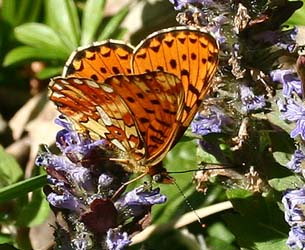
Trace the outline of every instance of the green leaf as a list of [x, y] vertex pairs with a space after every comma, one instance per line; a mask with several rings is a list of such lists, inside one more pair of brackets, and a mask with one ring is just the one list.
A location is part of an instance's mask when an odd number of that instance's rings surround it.
[[[11, 235], [7, 234], [0, 233], [0, 246], [1, 248], [1, 244], [8, 243], [12, 243], [13, 241], [13, 240]], [[2, 247], [1, 249], [3, 249]]]
[[17, 24], [17, 21], [15, 17], [16, 11], [16, 7], [17, 2], [14, 0], [4, 0], [2, 1], [1, 12], [2, 18], [7, 22], [14, 26]]
[[275, 199], [274, 195], [269, 197], [262, 197], [258, 194], [252, 194], [248, 191], [236, 190], [228, 190], [227, 194], [231, 201], [236, 212], [235, 214], [225, 214], [223, 216], [229, 227], [234, 234], [240, 246], [249, 249], [287, 249], [285, 242], [288, 235], [288, 226], [285, 222], [283, 212], [278, 208], [277, 202], [280, 198]]
[[23, 206], [16, 221], [16, 225], [26, 227], [32, 227], [41, 224], [46, 220], [49, 215], [50, 212], [49, 203], [46, 201], [45, 196], [42, 191], [42, 189], [34, 190], [31, 201], [24, 207]]
[[228, 198], [229, 199], [231, 200], [236, 199], [245, 199], [250, 197], [254, 194], [253, 193], [244, 189], [229, 189], [229, 191], [228, 189], [226, 193]]
[[17, 39], [21, 42], [36, 48], [40, 48], [51, 51], [56, 54], [56, 53], [64, 55], [67, 57], [70, 55], [71, 50], [63, 44], [63, 43], [57, 32], [48, 26], [43, 24], [35, 23], [26, 23], [28, 24], [21, 25], [15, 28], [15, 35]]
[[14, 183], [20, 179], [22, 177], [23, 173], [21, 168], [15, 158], [9, 154], [5, 152], [4, 148], [0, 145], [0, 187], [6, 186], [10, 184]]
[[28, 193], [29, 192], [33, 191], [46, 185], [46, 175], [38, 175], [40, 176], [33, 177], [19, 182], [5, 187], [0, 189], [0, 202], [2, 202], [17, 198]]
[[291, 154], [283, 152], [273, 152], [273, 156], [274, 158], [280, 165], [285, 166], [286, 166], [288, 162], [289, 162], [291, 158]]
[[127, 15], [129, 11], [129, 7], [127, 6], [126, 6], [120, 10], [117, 14], [110, 19], [103, 29], [101, 33], [98, 38], [99, 42], [100, 41], [111, 38], [112, 34], [116, 32], [120, 25]]
[[23, 1], [15, 0], [3, 0], [2, 3], [1, 13], [4, 20], [9, 23], [13, 26], [16, 26], [26, 22], [31, 22], [36, 21], [39, 16], [41, 10], [42, 4], [42, 0], [21, 0]]
[[103, 19], [103, 12], [105, 4], [105, 0], [88, 0], [86, 3], [83, 14], [82, 19], [82, 28], [81, 41], [81, 45], [87, 45], [93, 42], [98, 29]]
[[305, 9], [304, 0], [303, 0], [303, 4], [302, 8], [301, 8], [294, 12], [294, 13], [286, 23], [286, 24], [290, 25], [294, 25], [299, 26], [305, 25], [304, 14], [305, 16]]
[[18, 1], [15, 15], [16, 20], [16, 24], [21, 24], [27, 22], [32, 22], [36, 21], [40, 13], [40, 12], [42, 5], [42, 0], [21, 0], [23, 1]]
[[301, 177], [296, 175], [293, 175], [289, 176], [281, 178], [274, 178], [269, 180], [268, 182], [271, 187], [280, 192], [284, 192], [284, 191], [293, 187], [294, 188], [300, 188], [304, 186], [304, 181], [300, 178]]
[[211, 225], [207, 228], [207, 231], [210, 236], [216, 237], [220, 239], [228, 244], [233, 243], [235, 239], [234, 235], [225, 227], [223, 223], [218, 222]]
[[202, 148], [198, 147], [197, 150], [197, 162], [200, 163], [218, 163], [218, 162], [215, 156], [203, 150]]
[[51, 27], [59, 33], [61, 39], [64, 43], [72, 52], [75, 48], [79, 46], [80, 36], [80, 27], [77, 9], [73, 0], [47, 0], [46, 3], [47, 19]]
[[64, 62], [67, 58], [67, 56], [61, 53], [56, 53], [55, 51], [46, 49], [29, 47], [30, 46], [20, 46], [8, 52], [4, 59], [3, 66], [9, 66], [21, 63], [21, 62], [29, 60], [29, 61], [40, 60], [50, 60], [55, 59], [60, 60]]
[[287, 250], [286, 240], [288, 236], [287, 227], [284, 228], [280, 231], [276, 229], [265, 223], [256, 220], [252, 218], [250, 219], [246, 217], [241, 216], [237, 214], [233, 214], [229, 215], [225, 215], [225, 219], [228, 225], [233, 232], [236, 237], [237, 241], [239, 245], [242, 249], [269, 250]]

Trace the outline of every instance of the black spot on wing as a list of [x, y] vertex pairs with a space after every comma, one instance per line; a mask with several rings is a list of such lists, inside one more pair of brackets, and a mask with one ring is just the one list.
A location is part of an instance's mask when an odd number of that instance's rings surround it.
[[96, 74], [92, 74], [90, 77], [92, 80], [97, 81], [98, 79], [97, 75]]
[[175, 59], [171, 59], [170, 62], [170, 66], [174, 69], [176, 69], [177, 65], [177, 61]]
[[115, 74], [119, 74], [120, 72], [120, 71], [117, 67], [113, 66], [112, 69], [113, 73]]
[[101, 73], [107, 73], [107, 69], [105, 67], [101, 67], [100, 69]]

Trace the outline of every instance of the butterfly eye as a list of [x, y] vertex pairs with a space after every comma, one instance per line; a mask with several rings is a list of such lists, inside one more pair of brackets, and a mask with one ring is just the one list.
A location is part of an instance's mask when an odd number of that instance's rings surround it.
[[162, 179], [163, 179], [161, 174], [159, 172], [157, 175], [156, 173], [153, 177], [153, 180], [158, 183], [162, 183]]

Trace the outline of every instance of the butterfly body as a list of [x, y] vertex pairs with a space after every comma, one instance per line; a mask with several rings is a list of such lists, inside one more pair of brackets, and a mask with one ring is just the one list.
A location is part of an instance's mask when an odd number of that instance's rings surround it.
[[77, 49], [68, 60], [62, 76], [52, 79], [50, 85], [50, 98], [57, 106], [60, 112], [69, 118], [77, 131], [89, 133], [91, 139], [107, 139], [117, 150], [121, 162], [127, 171], [154, 175], [161, 172], [166, 179], [166, 171], [161, 165], [161, 161], [181, 136], [193, 118], [202, 100], [210, 89], [218, 60], [218, 48], [214, 38], [208, 34], [200, 30], [188, 27], [177, 27], [160, 31], [149, 36], [135, 48], [129, 45], [112, 40], [94, 44], [90, 47]]

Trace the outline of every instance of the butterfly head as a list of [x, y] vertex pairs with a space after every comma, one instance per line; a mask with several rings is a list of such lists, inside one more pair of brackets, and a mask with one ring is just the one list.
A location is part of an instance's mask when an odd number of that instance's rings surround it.
[[163, 166], [161, 161], [160, 163], [154, 166], [149, 168], [149, 172], [148, 173], [152, 178], [155, 182], [165, 184], [170, 184], [174, 183], [174, 178], [170, 176], [165, 168]]

